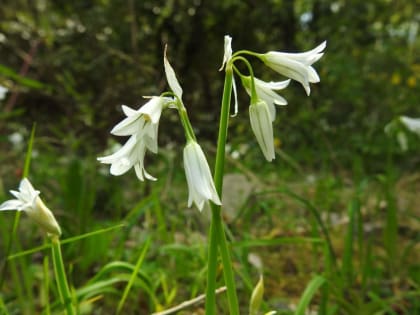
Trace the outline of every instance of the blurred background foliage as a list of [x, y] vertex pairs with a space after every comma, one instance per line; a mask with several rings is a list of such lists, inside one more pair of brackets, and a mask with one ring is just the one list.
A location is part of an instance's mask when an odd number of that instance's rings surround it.
[[[344, 214], [351, 195], [346, 189], [367, 186], [364, 180], [369, 176], [382, 175], [392, 184], [383, 185], [381, 176], [377, 190], [356, 195], [379, 212], [384, 210], [382, 201], [388, 197], [401, 174], [410, 174], [419, 169], [419, 142], [415, 135], [406, 135], [409, 150], [402, 150], [397, 140], [384, 134], [384, 126], [398, 115], [420, 117], [420, 46], [419, 33], [420, 13], [418, 1], [364, 0], [168, 0], [164, 1], [134, 0], [51, 1], [45, 0], [4, 0], [0, 7], [0, 84], [10, 89], [5, 99], [0, 102], [0, 185], [14, 187], [20, 178], [27, 142], [33, 123], [37, 124], [30, 176], [62, 223], [65, 235], [77, 235], [123, 219], [129, 225], [125, 232], [69, 245], [65, 254], [75, 259], [70, 263], [83, 271], [72, 274], [73, 284], [80, 285], [107, 259], [133, 260], [138, 251], [136, 244], [143, 242], [152, 227], [156, 233], [149, 256], [165, 258], [158, 273], [153, 263], [148, 265], [158, 292], [163, 287], [185, 288], [182, 296], [191, 297], [203, 291], [204, 271], [196, 272], [203, 264], [205, 254], [194, 256], [188, 246], [205, 243], [199, 231], [205, 231], [207, 225], [194, 209], [186, 209], [186, 184], [181, 168], [181, 149], [185, 139], [175, 111], [165, 111], [159, 128], [160, 155], [147, 157], [147, 169], [160, 180], [155, 183], [139, 183], [133, 174], [116, 178], [109, 176], [107, 167], [98, 165], [96, 158], [109, 151], [120, 139], [109, 135], [109, 131], [123, 116], [121, 104], [138, 107], [144, 103], [143, 95], [158, 95], [167, 89], [163, 68], [163, 48], [168, 43], [168, 55], [184, 90], [184, 100], [194, 126], [212, 165], [224, 74], [218, 71], [223, 57], [223, 35], [230, 34], [233, 38], [233, 50], [247, 49], [258, 52], [273, 50], [296, 52], [310, 49], [327, 39], [326, 54], [315, 66], [322, 80], [312, 87], [311, 97], [307, 97], [299, 83], [293, 82], [282, 94], [289, 102], [288, 106], [279, 108], [274, 126], [278, 158], [271, 164], [265, 162], [250, 128], [248, 113], [249, 98], [243, 90], [239, 88], [239, 115], [231, 120], [229, 139], [229, 170], [244, 172], [248, 178], [262, 177], [278, 187], [288, 180], [302, 180], [303, 186], [295, 187], [297, 191], [306, 192], [315, 204], [327, 212], [340, 209]], [[257, 195], [240, 211], [245, 216], [236, 222], [246, 235], [265, 235], [278, 223], [277, 209], [297, 210], [291, 224], [287, 212], [283, 217], [287, 233], [292, 233], [303, 210], [286, 199], [278, 197], [266, 200]], [[266, 80], [279, 80], [279, 76], [255, 60], [251, 60], [257, 76]], [[37, 228], [27, 222], [21, 229], [33, 228], [32, 233], [21, 233], [22, 249], [38, 243], [28, 239]], [[416, 194], [412, 181], [401, 182], [400, 189]], [[186, 243], [186, 248], [157, 246], [172, 242]], [[175, 285], [174, 275], [192, 286]], [[241, 275], [250, 282], [249, 269]], [[189, 256], [194, 257], [186, 266], [181, 265]], [[167, 306], [174, 300], [165, 293]], [[416, 207], [411, 200], [403, 208]], [[5, 226], [12, 218], [1, 218]], [[396, 270], [383, 268], [378, 274]], [[7, 231], [3, 231], [2, 240], [7, 240]], [[169, 276], [161, 270], [174, 270]], [[286, 260], [284, 271], [290, 270]], [[317, 177], [322, 171], [329, 175]], [[399, 208], [395, 200], [393, 210]]]
[[[3, 126], [7, 123], [8, 131], [39, 121], [38, 135], [53, 137], [59, 146], [69, 146], [82, 152], [99, 150], [104, 147], [108, 138], [107, 132], [121, 117], [120, 104], [139, 106], [144, 102], [141, 96], [161, 94], [166, 88], [162, 64], [163, 46], [168, 43], [168, 53], [185, 90], [185, 100], [200, 138], [214, 141], [224, 74], [218, 72], [223, 52], [223, 35], [233, 35], [233, 50], [246, 49], [261, 52], [270, 50], [299, 51], [310, 49], [324, 40], [328, 41], [326, 55], [316, 66], [322, 79], [321, 84], [315, 86], [309, 99], [295, 82], [285, 93], [290, 105], [279, 110], [276, 134], [285, 150], [309, 163], [329, 162], [339, 166], [350, 166], [356, 155], [371, 157], [370, 161], [380, 160], [385, 154], [388, 139], [383, 136], [383, 126], [398, 114], [418, 115], [420, 69], [418, 27], [420, 18], [416, 1], [361, 0], [351, 1], [298, 0], [242, 1], [183, 1], [119, 1], [17, 1], [5, 1], [0, 10], [1, 22], [1, 83], [18, 95], [3, 104]], [[253, 143], [247, 116], [248, 97], [240, 91], [240, 116], [233, 121], [232, 141]], [[166, 123], [161, 124], [162, 143], [183, 142], [182, 129], [174, 126], [176, 117], [167, 114]], [[257, 75], [274, 80], [279, 78], [263, 68], [254, 60]], [[375, 162], [367, 164], [368, 170], [382, 167]], [[306, 154], [309, 146], [313, 154]], [[31, 79], [28, 85], [23, 79]]]

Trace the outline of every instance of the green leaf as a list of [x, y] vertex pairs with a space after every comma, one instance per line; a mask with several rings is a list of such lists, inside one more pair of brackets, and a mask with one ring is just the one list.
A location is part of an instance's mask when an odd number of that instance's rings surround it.
[[308, 306], [314, 295], [318, 290], [325, 282], [326, 280], [322, 276], [318, 275], [316, 275], [310, 282], [307, 286], [304, 292], [301, 297], [296, 309], [295, 315], [305, 315], [306, 310]]
[[42, 89], [46, 87], [46, 85], [39, 81], [32, 79], [30, 79], [20, 75], [10, 68], [0, 64], [0, 75], [2, 75], [8, 78], [13, 80], [17, 83], [26, 87], [36, 89]]

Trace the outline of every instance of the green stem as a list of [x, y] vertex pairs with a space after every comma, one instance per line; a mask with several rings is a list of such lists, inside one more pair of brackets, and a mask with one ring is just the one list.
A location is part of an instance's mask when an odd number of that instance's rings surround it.
[[[215, 315], [216, 299], [216, 285], [217, 263], [217, 254], [218, 234], [216, 228], [215, 219], [213, 218], [211, 222], [209, 234], [209, 246], [208, 259], [207, 282], [206, 294], [205, 305], [205, 309], [206, 315]], [[212, 214], [215, 215], [216, 211], [213, 211]]]
[[186, 109], [182, 103], [179, 103], [178, 110], [179, 116], [181, 120], [181, 122], [186, 133], [187, 138], [188, 142], [190, 140], [196, 141], [196, 139], [194, 131], [189, 119], [188, 116]]
[[72, 298], [68, 284], [64, 266], [61, 251], [60, 242], [58, 236], [51, 236], [52, 251], [52, 255], [55, 275], [59, 294], [61, 302], [65, 307], [67, 315], [76, 315], [76, 311], [72, 302]]
[[[256, 90], [254, 77], [254, 73], [251, 65], [246, 58], [245, 58], [241, 56], [237, 56], [232, 60], [234, 61], [239, 60], [243, 62], [246, 66], [248, 69], [250, 75], [251, 81], [251, 88], [250, 86], [251, 94], [251, 99], [250, 101], [252, 105], [258, 101], [258, 96]], [[238, 71], [236, 67], [234, 67], [235, 71]]]
[[11, 235], [6, 247], [5, 256], [6, 258], [3, 267], [0, 279], [0, 290], [2, 289], [6, 276], [9, 262], [7, 258], [11, 251], [12, 245], [16, 235], [18, 226], [20, 219], [21, 213], [20, 211], [16, 211], [13, 224], [11, 231]]
[[219, 211], [218, 219], [214, 222], [216, 222], [216, 231], [219, 237], [219, 247], [221, 255], [222, 260], [225, 283], [227, 288], [227, 294], [230, 313], [232, 315], [239, 315], [239, 307], [234, 276], [230, 253], [229, 251], [228, 244], [225, 234], [224, 227], [221, 216]]
[[[224, 275], [227, 291], [229, 310], [231, 315], [239, 315], [239, 306], [237, 296], [233, 270], [223, 224], [221, 213], [221, 207], [212, 203], [212, 221], [210, 229], [209, 246], [208, 271], [206, 298], [206, 315], [215, 315], [215, 309], [216, 272], [217, 262], [217, 247], [219, 244], [221, 255]], [[222, 191], [225, 157], [225, 149], [228, 127], [228, 122], [230, 110], [230, 105], [233, 77], [232, 63], [226, 64], [226, 72], [222, 102], [218, 139], [214, 179], [216, 189], [220, 197], [222, 197]]]

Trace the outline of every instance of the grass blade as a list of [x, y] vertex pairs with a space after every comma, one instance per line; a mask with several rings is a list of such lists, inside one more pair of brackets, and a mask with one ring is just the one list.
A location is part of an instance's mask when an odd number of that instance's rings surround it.
[[306, 310], [308, 306], [314, 295], [318, 290], [325, 282], [325, 278], [319, 275], [316, 275], [310, 282], [307, 286], [304, 292], [301, 297], [296, 309], [295, 314], [296, 315], [305, 315]]
[[[110, 227], [97, 230], [73, 237], [65, 239], [59, 243], [62, 245], [70, 243], [89, 237], [94, 236], [98, 234], [104, 233], [117, 229], [124, 227], [126, 225], [123, 223]], [[45, 244], [41, 246], [40, 246], [8, 256], [6, 260], [11, 260], [20, 257], [28, 255], [44, 250], [48, 249], [52, 246], [49, 244]]]
[[133, 271], [132, 275], [124, 290], [123, 295], [118, 305], [117, 310], [117, 314], [120, 314], [121, 311], [127, 298], [129, 292], [138, 274], [140, 268], [147, 252], [150, 245], [151, 239], [149, 238], [148, 237], [141, 251], [134, 270]]

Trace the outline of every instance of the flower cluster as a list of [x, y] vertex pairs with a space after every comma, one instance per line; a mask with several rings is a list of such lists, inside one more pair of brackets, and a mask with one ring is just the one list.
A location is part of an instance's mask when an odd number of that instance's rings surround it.
[[[117, 136], [129, 136], [127, 142], [116, 152], [108, 156], [97, 158], [100, 162], [111, 165], [110, 173], [117, 176], [125, 173], [133, 167], [138, 178], [143, 181], [144, 179], [157, 180], [145, 170], [144, 161], [146, 150], [156, 154], [158, 150], [158, 125], [163, 110], [167, 108], [177, 108], [185, 133], [187, 142], [183, 152], [184, 158], [184, 166], [189, 190], [188, 207], [194, 202], [200, 211], [208, 200], [220, 206], [221, 202], [213, 181], [208, 163], [202, 150], [197, 142], [182, 100], [183, 91], [174, 70], [166, 57], [166, 48], [165, 46], [164, 59], [164, 69], [170, 91], [150, 98], [148, 102], [137, 110], [124, 105], [122, 109], [126, 117], [112, 129], [111, 133]], [[310, 94], [310, 83], [319, 82], [319, 77], [312, 65], [322, 57], [326, 45], [325, 41], [315, 49], [302, 53], [295, 53], [269, 52], [265, 54], [258, 54], [243, 50], [233, 54], [230, 35], [224, 37], [224, 54], [221, 69], [234, 70], [240, 78], [241, 82], [251, 99], [249, 110], [251, 127], [266, 159], [271, 162], [275, 157], [272, 123], [275, 119], [276, 111], [275, 105], [287, 105], [287, 100], [276, 92], [288, 86], [291, 80], [295, 80], [301, 83], [308, 95]], [[248, 61], [242, 56], [248, 54], [252, 55], [258, 58], [269, 67], [288, 78], [287, 80], [276, 82], [266, 82], [255, 77]], [[235, 60], [245, 62], [250, 72], [248, 76], [242, 74], [234, 65]], [[235, 97], [235, 114], [237, 111], [237, 92], [235, 80], [235, 76], [232, 76], [233, 90]]]
[[184, 158], [184, 166], [189, 190], [188, 207], [194, 202], [200, 211], [203, 209], [205, 203], [210, 200], [219, 206], [221, 202], [212, 179], [211, 172], [205, 156], [200, 146], [196, 141], [195, 136], [187, 115], [185, 107], [182, 101], [182, 97], [183, 91], [178, 81], [174, 70], [170, 64], [166, 56], [166, 49], [165, 47], [164, 62], [164, 68], [168, 84], [172, 92], [168, 92], [164, 93], [160, 96], [154, 96], [144, 105], [137, 110], [135, 110], [123, 104], [122, 109], [126, 117], [111, 130], [111, 133], [117, 136], [129, 136], [127, 142], [116, 152], [108, 156], [98, 158], [99, 161], [106, 164], [111, 164], [110, 173], [116, 176], [124, 174], [130, 169], [134, 167], [137, 177], [143, 181], [144, 179], [153, 180], [157, 180], [147, 172], [144, 167], [144, 158], [147, 150], [156, 154], [158, 150], [158, 128], [159, 122], [162, 112], [165, 108], [174, 108], [178, 110], [180, 118], [186, 134], [187, 142], [183, 152]]
[[[275, 119], [276, 111], [275, 105], [287, 105], [287, 100], [278, 94], [276, 91], [286, 88], [292, 80], [298, 81], [303, 86], [308, 96], [310, 93], [310, 83], [316, 83], [320, 81], [317, 71], [311, 66], [323, 56], [323, 51], [327, 45], [325, 41], [315, 48], [309, 51], [301, 53], [288, 53], [273, 51], [262, 54], [255, 53], [248, 51], [241, 51], [233, 53], [231, 45], [232, 40], [230, 36], [225, 36], [225, 50], [222, 67], [235, 70], [235, 73], [240, 77], [242, 85], [250, 96], [251, 100], [249, 111], [251, 126], [262, 151], [267, 160], [271, 161], [275, 158], [272, 123]], [[242, 56], [247, 54], [256, 57], [273, 70], [289, 79], [277, 82], [266, 82], [253, 76], [252, 65]], [[234, 65], [235, 61], [241, 61], [246, 63], [250, 72], [249, 76], [243, 75]], [[236, 87], [234, 82], [233, 89], [236, 97]], [[237, 108], [237, 102], [235, 102], [235, 108]]]

